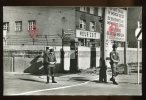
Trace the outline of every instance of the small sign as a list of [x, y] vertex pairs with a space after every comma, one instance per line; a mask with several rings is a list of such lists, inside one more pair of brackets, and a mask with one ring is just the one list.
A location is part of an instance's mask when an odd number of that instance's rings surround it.
[[142, 28], [138, 27], [135, 31], [135, 35], [137, 40], [142, 40]]
[[96, 32], [88, 31], [80, 30], [76, 30], [76, 37], [81, 38], [95, 39], [100, 39], [100, 33]]
[[70, 35], [75, 33], [75, 31], [71, 29], [66, 29], [68, 30], [64, 30], [64, 34], [69, 34]]

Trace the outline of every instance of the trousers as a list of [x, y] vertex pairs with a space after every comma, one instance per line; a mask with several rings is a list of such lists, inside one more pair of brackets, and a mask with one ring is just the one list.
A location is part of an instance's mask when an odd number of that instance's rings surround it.
[[112, 77], [116, 77], [118, 74], [117, 67], [118, 63], [112, 63], [111, 66], [112, 73]]
[[44, 66], [45, 70], [47, 75], [47, 77], [54, 76], [54, 72], [55, 66], [54, 68], [55, 64], [47, 64], [45, 65]]

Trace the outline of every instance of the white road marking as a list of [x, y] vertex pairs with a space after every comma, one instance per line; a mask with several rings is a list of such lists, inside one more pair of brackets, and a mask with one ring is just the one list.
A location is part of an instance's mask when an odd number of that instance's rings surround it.
[[89, 81], [79, 84], [67, 86], [54, 88], [46, 89], [38, 90], [26, 92], [17, 94], [9, 94], [12, 95], [24, 95], [38, 92], [42, 92], [47, 91], [61, 89], [68, 88], [78, 86], [89, 83], [91, 81]]

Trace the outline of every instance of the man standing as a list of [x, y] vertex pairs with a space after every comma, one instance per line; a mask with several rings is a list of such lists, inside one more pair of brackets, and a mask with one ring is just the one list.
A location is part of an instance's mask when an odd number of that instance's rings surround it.
[[49, 60], [48, 62], [49, 54], [49, 47], [46, 47], [43, 55], [43, 62], [45, 71], [47, 75], [47, 82], [45, 83], [49, 83], [49, 75], [48, 70]]
[[[49, 57], [48, 56], [49, 66], [48, 67], [49, 69], [48, 69], [47, 75], [49, 75], [49, 72], [50, 72], [50, 75], [52, 77], [52, 83], [58, 83], [55, 81], [55, 77], [54, 77], [54, 68], [55, 68], [55, 64], [56, 64], [56, 57], [54, 53], [54, 49], [50, 49]], [[47, 83], [49, 83], [49, 81]], [[49, 76], [48, 77], [49, 77]]]
[[117, 85], [119, 84], [115, 81], [115, 77], [116, 77], [118, 73], [116, 69], [118, 62], [120, 61], [118, 52], [117, 51], [117, 46], [114, 42], [112, 49], [113, 47], [113, 51], [111, 52], [110, 53], [110, 62], [112, 73], [112, 77], [110, 79], [111, 82], [112, 80], [113, 84]]
[[46, 47], [46, 51], [44, 53], [44, 67], [46, 71], [47, 77], [47, 82], [46, 82], [48, 85], [50, 76], [52, 76], [52, 83], [58, 83], [55, 81], [54, 74], [54, 69], [56, 61], [56, 57], [55, 56], [53, 48], [52, 50], [51, 48], [49, 52], [49, 47]]

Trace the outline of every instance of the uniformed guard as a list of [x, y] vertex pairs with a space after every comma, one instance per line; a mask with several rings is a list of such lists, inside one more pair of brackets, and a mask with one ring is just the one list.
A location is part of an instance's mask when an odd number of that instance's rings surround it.
[[113, 49], [114, 50], [110, 52], [110, 62], [112, 73], [112, 77], [110, 79], [111, 82], [112, 80], [113, 84], [118, 85], [118, 84], [115, 79], [118, 74], [117, 68], [116, 68], [118, 64], [119, 60], [120, 61], [118, 52], [117, 51], [117, 45], [114, 43], [112, 47]]
[[[47, 74], [48, 78], [50, 75], [52, 78], [52, 83], [58, 83], [55, 81], [54, 72], [56, 61], [56, 57], [54, 53], [54, 49], [50, 49], [50, 52], [48, 58], [49, 64], [48, 68], [47, 72], [48, 70]], [[49, 83], [49, 80], [46, 82]]]
[[47, 82], [45, 83], [49, 83], [49, 76], [48, 73], [49, 75], [48, 70], [49, 60], [48, 62], [49, 54], [49, 47], [46, 47], [44, 52], [43, 55], [43, 63], [45, 71], [47, 75]]

